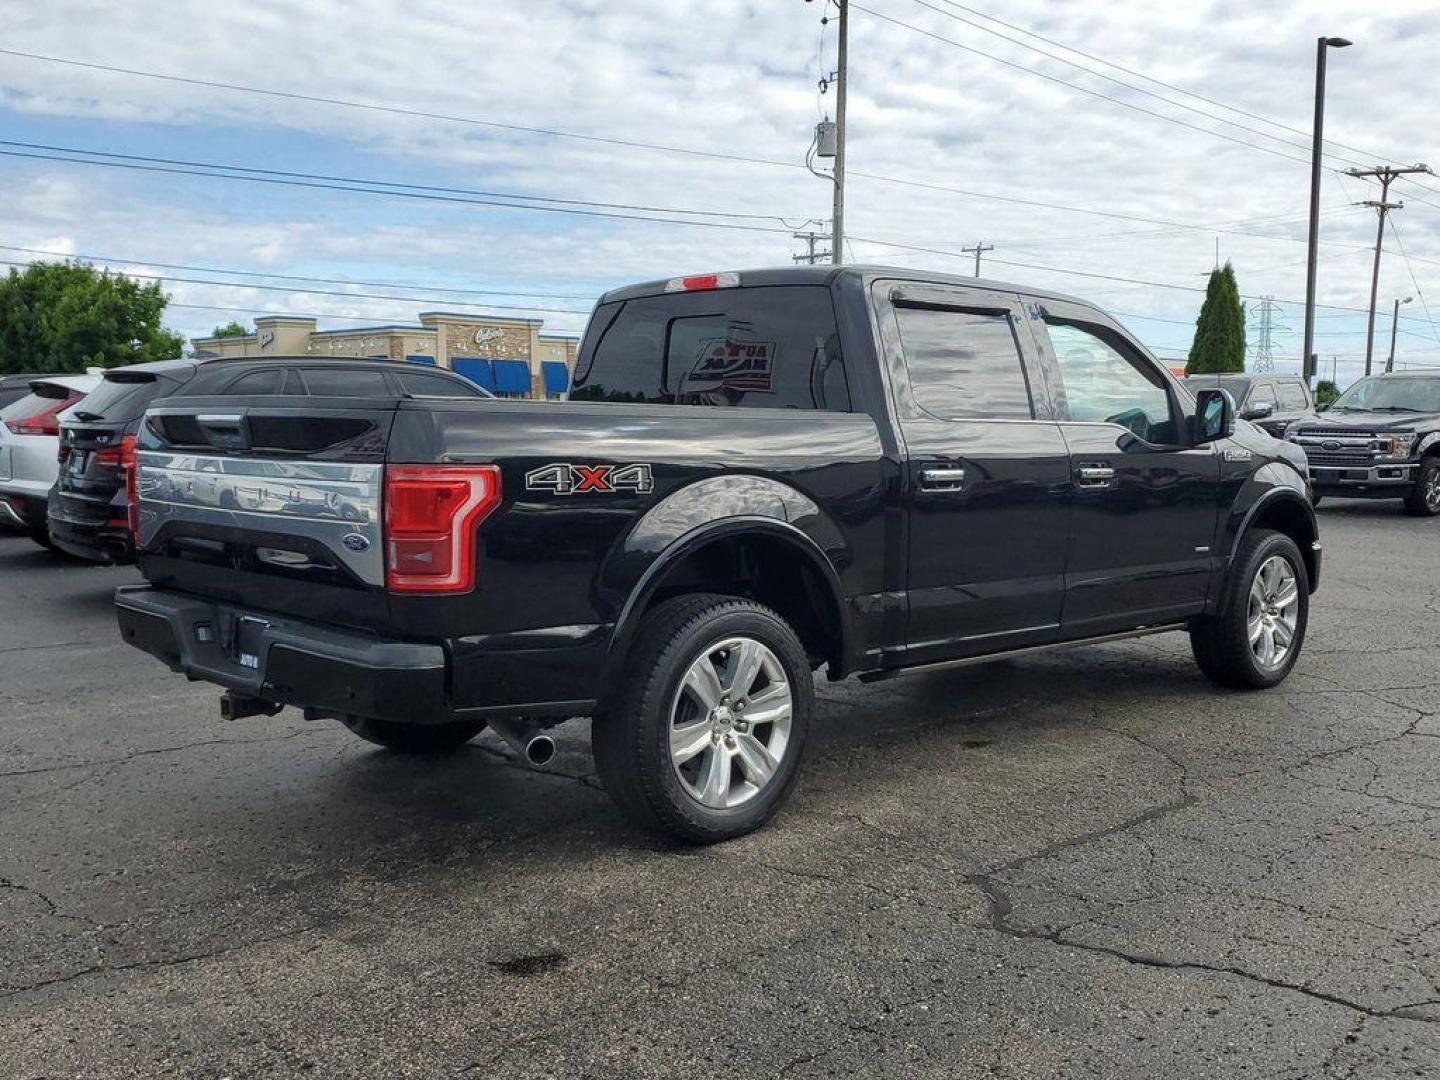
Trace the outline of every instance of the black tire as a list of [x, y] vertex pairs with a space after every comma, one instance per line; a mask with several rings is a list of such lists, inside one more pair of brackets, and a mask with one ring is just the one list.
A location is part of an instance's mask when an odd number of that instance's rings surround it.
[[[744, 835], [760, 827], [778, 811], [796, 782], [814, 709], [814, 687], [806, 650], [791, 627], [774, 611], [747, 599], [699, 593], [666, 601], [647, 614], [639, 627], [614, 695], [603, 703], [592, 724], [592, 750], [598, 775], [617, 805], [635, 824], [691, 843], [708, 844]], [[706, 806], [684, 786], [670, 752], [671, 708], [687, 671], [709, 649], [732, 636], [743, 636], [764, 645], [781, 667], [790, 691], [791, 711], [788, 741], [772, 776], [740, 805], [722, 808]]]
[[47, 550], [52, 551], [57, 550], [52, 540], [46, 527], [41, 527], [30, 531], [29, 536], [36, 544]]
[[1440, 515], [1440, 457], [1431, 455], [1423, 458], [1416, 472], [1416, 483], [1404, 502], [1405, 510], [1409, 515], [1428, 517]]
[[[1189, 629], [1193, 654], [1202, 672], [1215, 683], [1232, 689], [1263, 689], [1275, 686], [1285, 679], [1297, 661], [1303, 646], [1308, 620], [1309, 584], [1305, 563], [1295, 542], [1284, 534], [1266, 530], [1252, 530], [1242, 541], [1230, 574], [1222, 587], [1219, 615], [1196, 620]], [[1248, 627], [1250, 593], [1258, 572], [1264, 564], [1277, 555], [1284, 558], [1294, 575], [1297, 589], [1296, 629], [1287, 654], [1281, 663], [1273, 667], [1263, 666], [1252, 651]]]
[[364, 740], [400, 753], [424, 756], [436, 756], [456, 752], [484, 729], [485, 721], [461, 721], [438, 725], [419, 725], [347, 715], [342, 721], [349, 730]]

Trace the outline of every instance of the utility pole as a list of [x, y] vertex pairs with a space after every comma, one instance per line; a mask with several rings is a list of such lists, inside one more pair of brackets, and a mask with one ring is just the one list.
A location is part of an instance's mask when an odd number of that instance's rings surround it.
[[1372, 274], [1372, 286], [1368, 317], [1365, 376], [1372, 374], [1372, 363], [1379, 274], [1386, 217], [1390, 210], [1403, 208], [1403, 202], [1392, 203], [1388, 202], [1388, 191], [1394, 180], [1402, 176], [1412, 174], [1431, 174], [1430, 168], [1422, 163], [1410, 167], [1377, 166], [1371, 169], [1346, 169], [1346, 175], [1362, 179], [1379, 179], [1382, 187], [1380, 200], [1360, 203], [1376, 209], [1378, 218], [1377, 236]]
[[793, 238], [804, 241], [807, 245], [806, 253], [793, 256], [793, 262], [814, 265], [831, 257], [831, 252], [817, 250], [817, 243], [830, 238], [828, 234], [811, 231], [793, 233]]
[[1302, 372], [1307, 381], [1318, 374], [1313, 354], [1321, 175], [1322, 169], [1326, 65], [1328, 48], [1344, 48], [1352, 44], [1348, 39], [1337, 37], [1320, 37], [1317, 43], [1314, 116], [1312, 132], [1312, 151], [1309, 211], [1307, 273], [1303, 339]]
[[974, 276], [978, 279], [981, 275], [981, 257], [984, 252], [993, 251], [994, 245], [983, 245], [978, 243], [973, 247], [966, 247], [961, 249], [963, 253], [967, 254], [972, 253], [975, 255], [975, 271]]
[[837, 84], [837, 141], [833, 180], [834, 184], [831, 243], [831, 259], [833, 264], [839, 266], [843, 261], [846, 146], [846, 124], [848, 85], [848, 30], [849, 0], [835, 0], [839, 9]]

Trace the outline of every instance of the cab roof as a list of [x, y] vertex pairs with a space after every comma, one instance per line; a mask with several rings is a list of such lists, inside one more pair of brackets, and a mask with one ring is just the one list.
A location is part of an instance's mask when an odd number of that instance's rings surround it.
[[[741, 288], [769, 286], [802, 285], [828, 286], [842, 278], [859, 278], [865, 286], [876, 280], [895, 280], [983, 289], [1017, 294], [1036, 299], [1066, 302], [1095, 307], [1094, 302], [1068, 294], [995, 280], [873, 264], [856, 264], [837, 267], [805, 265], [751, 269], [738, 272]], [[604, 303], [665, 294], [667, 285], [678, 277], [619, 287], [603, 294], [598, 302]]]

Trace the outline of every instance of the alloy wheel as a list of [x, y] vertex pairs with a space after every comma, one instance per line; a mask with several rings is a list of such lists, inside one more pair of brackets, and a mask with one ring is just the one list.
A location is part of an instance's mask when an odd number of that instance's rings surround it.
[[673, 698], [670, 711], [669, 750], [673, 769], [689, 796], [712, 810], [734, 808], [754, 798], [775, 777], [788, 747], [793, 713], [792, 691], [778, 657], [766, 644], [749, 637], [729, 637], [706, 647], [690, 664]]
[[1258, 666], [1267, 671], [1273, 671], [1283, 666], [1289, 657], [1297, 634], [1299, 606], [1299, 585], [1295, 569], [1283, 555], [1272, 555], [1262, 563], [1253, 580], [1248, 599], [1247, 627], [1252, 654]]

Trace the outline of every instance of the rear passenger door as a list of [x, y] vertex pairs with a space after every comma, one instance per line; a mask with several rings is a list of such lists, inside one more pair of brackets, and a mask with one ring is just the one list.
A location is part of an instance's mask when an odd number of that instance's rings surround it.
[[1090, 636], [1181, 619], [1200, 611], [1206, 599], [1218, 509], [1219, 457], [1214, 445], [1191, 446], [1191, 399], [1181, 394], [1156, 361], [1104, 315], [1090, 307], [1047, 299], [1031, 306], [1035, 335], [1054, 374], [1052, 392], [1059, 426], [1068, 448], [1072, 510], [1070, 517], [1063, 625], [1066, 638]]
[[1059, 626], [1064, 565], [1069, 466], [1065, 444], [1037, 385], [1029, 335], [1017, 296], [977, 289], [879, 281], [873, 286], [907, 460], [905, 509], [908, 528], [907, 664], [996, 651], [1055, 638]]

